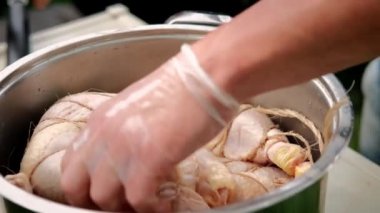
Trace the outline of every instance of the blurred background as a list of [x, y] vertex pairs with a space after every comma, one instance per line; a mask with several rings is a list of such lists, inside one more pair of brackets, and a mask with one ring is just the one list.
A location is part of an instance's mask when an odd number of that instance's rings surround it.
[[[42, 10], [38, 10], [31, 6], [28, 6], [30, 29], [31, 33], [50, 28], [51, 27], [85, 17], [105, 10], [106, 7], [117, 3], [121, 3], [125, 5], [129, 8], [130, 12], [143, 20], [149, 24], [163, 23], [168, 18], [172, 15], [183, 10], [193, 10], [214, 12], [234, 16], [257, 1], [251, 0], [206, 0], [202, 1], [198, 0], [189, 0], [173, 1], [163, 0], [159, 1], [139, 0], [52, 0], [50, 5], [46, 8]], [[364, 63], [345, 70], [336, 74], [347, 90], [350, 88], [348, 93], [353, 102], [355, 113], [355, 121], [354, 134], [350, 145], [353, 149], [358, 150], [358, 142], [360, 121], [363, 98], [361, 90], [361, 80], [364, 69], [367, 63]], [[6, 0], [0, 0], [0, 42], [5, 42], [6, 38], [6, 24], [7, 4]]]

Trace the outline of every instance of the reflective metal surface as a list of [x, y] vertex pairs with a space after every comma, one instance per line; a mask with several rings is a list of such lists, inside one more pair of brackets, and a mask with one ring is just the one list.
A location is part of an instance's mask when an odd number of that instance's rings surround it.
[[[213, 28], [199, 26], [181, 25], [158, 25], [139, 27], [132, 30], [108, 32], [90, 35], [72, 40], [52, 46], [26, 56], [0, 72], [0, 171], [2, 175], [17, 170], [28, 136], [32, 120], [35, 125], [44, 111], [56, 100], [65, 95], [91, 89], [113, 92], [118, 92], [133, 82], [146, 75], [177, 52], [181, 44], [185, 42], [190, 43], [200, 38]], [[317, 212], [323, 200], [323, 187], [320, 187], [320, 182], [341, 151], [348, 143], [351, 134], [352, 124], [352, 107], [348, 105], [340, 109], [334, 119], [332, 132], [332, 136], [329, 140], [327, 148], [315, 165], [303, 176], [298, 178], [281, 188], [257, 199], [232, 205], [219, 210], [229, 212], [250, 212], [255, 211], [276, 212], [290, 212], [296, 209], [301, 212], [308, 210]], [[284, 107], [293, 109], [301, 112], [316, 123], [319, 128], [324, 128], [324, 117], [329, 108], [338, 101], [346, 97], [345, 92], [341, 85], [333, 75], [328, 75], [321, 78], [299, 85], [271, 92], [252, 98], [253, 103], [271, 107]], [[25, 192], [8, 183], [0, 175], [0, 194], [8, 201], [33, 211], [40, 212], [83, 212], [86, 210], [61, 205]], [[305, 137], [310, 137], [305, 128], [294, 122], [285, 121], [280, 124], [286, 128], [298, 129]]]
[[230, 16], [212, 13], [199, 12], [193, 11], [182, 11], [170, 17], [169, 18], [166, 22], [168, 24], [189, 24], [193, 25], [212, 26], [218, 26], [221, 24], [226, 23], [232, 20]]

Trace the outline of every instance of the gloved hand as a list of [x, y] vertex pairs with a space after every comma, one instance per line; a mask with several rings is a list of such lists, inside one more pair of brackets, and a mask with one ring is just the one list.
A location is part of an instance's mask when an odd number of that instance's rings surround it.
[[195, 56], [189, 46], [184, 46], [181, 52], [146, 77], [130, 86], [93, 112], [88, 122], [88, 126], [67, 151], [62, 164], [62, 187], [70, 203], [77, 206], [90, 207], [95, 205], [104, 210], [110, 211], [125, 210], [129, 205], [139, 212], [170, 212], [170, 200], [175, 194], [175, 189], [165, 188], [165, 192], [159, 186], [170, 179], [170, 173], [176, 164], [208, 141], [220, 131], [226, 121], [231, 118], [238, 108], [238, 104], [233, 99], [218, 88], [200, 67]]

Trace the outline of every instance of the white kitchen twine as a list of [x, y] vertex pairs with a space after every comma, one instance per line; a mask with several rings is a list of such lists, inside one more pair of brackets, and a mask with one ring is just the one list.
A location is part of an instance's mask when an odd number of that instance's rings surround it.
[[[183, 68], [183, 64], [178, 61], [174, 60], [173, 62], [176, 68], [175, 69], [183, 82], [187, 88], [194, 96], [211, 116], [218, 122], [223, 126], [227, 125], [227, 121], [224, 120], [219, 112], [206, 97], [199, 92], [201, 89], [194, 84], [189, 79], [189, 77], [192, 77], [196, 79], [198, 84], [200, 84], [206, 88], [214, 98], [218, 101], [225, 107], [233, 111], [237, 110], [239, 107], [239, 102], [234, 98], [230, 95], [217, 86], [205, 71], [200, 65], [196, 56], [188, 44], [183, 44], [181, 47], [181, 52], [191, 67], [190, 69]], [[186, 74], [192, 75], [188, 76]]]

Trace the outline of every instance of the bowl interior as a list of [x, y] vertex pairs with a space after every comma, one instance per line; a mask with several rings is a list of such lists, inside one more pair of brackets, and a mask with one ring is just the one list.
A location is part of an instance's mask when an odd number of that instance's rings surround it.
[[[0, 173], [4, 175], [18, 171], [21, 158], [27, 141], [33, 128], [46, 109], [59, 98], [66, 95], [91, 89], [110, 92], [117, 92], [149, 73], [177, 52], [181, 44], [185, 42], [192, 42], [202, 37], [207, 30], [200, 27], [192, 29], [177, 27], [153, 27], [148, 29], [117, 32], [83, 38], [67, 44], [49, 48], [24, 58], [24, 63], [20, 62], [0, 73]], [[289, 108], [300, 112], [313, 121], [318, 128], [322, 129], [324, 124], [324, 117], [328, 110], [338, 99], [336, 92], [331, 85], [337, 86], [338, 90], [342, 90], [333, 77], [329, 76], [298, 85], [266, 93], [251, 99], [252, 103], [268, 107]], [[290, 119], [280, 119], [281, 126], [286, 130], [295, 130], [311, 141], [314, 141], [309, 131], [303, 125]], [[336, 121], [332, 128], [336, 129], [338, 125]]]

